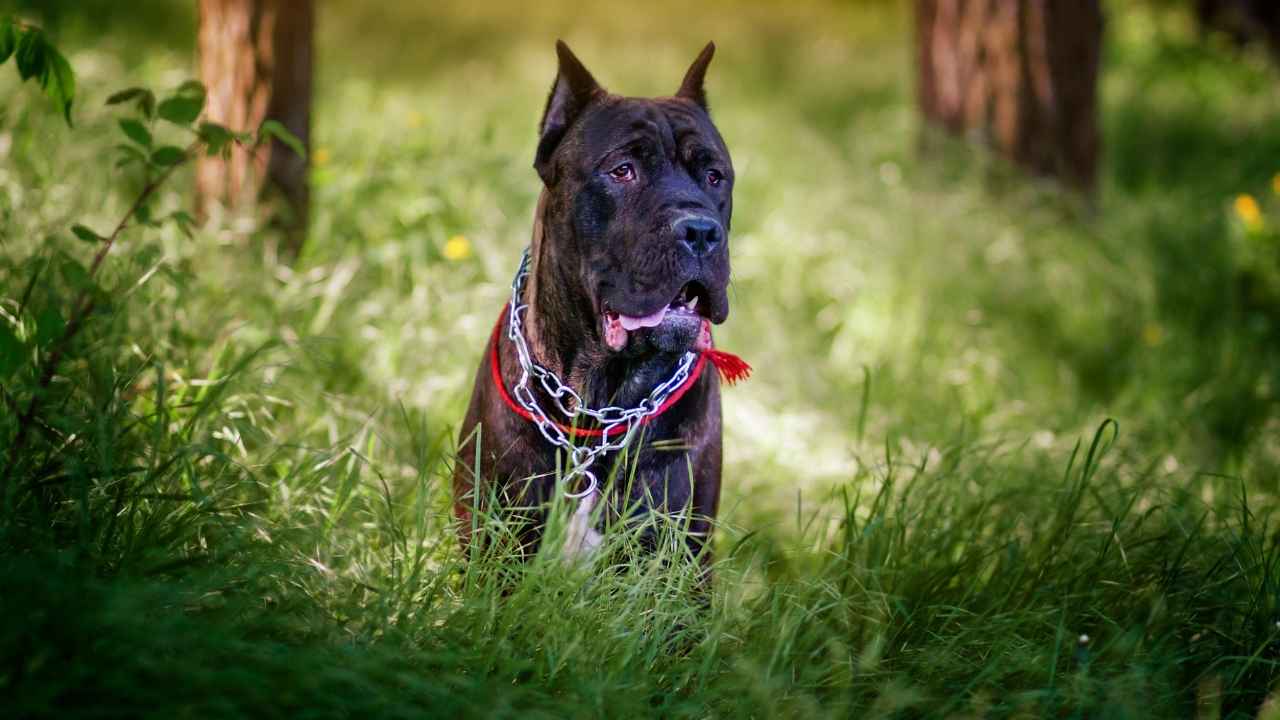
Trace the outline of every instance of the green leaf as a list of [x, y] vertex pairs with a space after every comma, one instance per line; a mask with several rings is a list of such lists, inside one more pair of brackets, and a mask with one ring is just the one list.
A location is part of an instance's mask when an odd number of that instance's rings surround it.
[[184, 211], [174, 211], [169, 217], [179, 228], [188, 239], [192, 239], [194, 236], [192, 228], [196, 225], [195, 219], [188, 213]]
[[56, 339], [62, 336], [65, 330], [65, 321], [61, 313], [56, 306], [49, 305], [37, 316], [37, 326], [35, 338], [37, 346], [44, 347]]
[[143, 266], [153, 266], [164, 257], [164, 250], [155, 242], [143, 244], [134, 254], [134, 259], [137, 264]]
[[114, 147], [124, 155], [116, 163], [117, 168], [133, 163], [138, 162], [145, 163], [148, 157], [135, 146], [124, 144], [118, 144]]
[[152, 144], [152, 135], [145, 125], [136, 119], [128, 118], [123, 118], [119, 120], [119, 125], [124, 134], [132, 141], [146, 148], [150, 148]]
[[36, 29], [28, 29], [19, 36], [16, 49], [16, 60], [20, 77], [24, 81], [34, 77], [42, 77], [45, 72], [45, 44], [42, 31]]
[[197, 81], [187, 81], [180, 86], [173, 95], [167, 98], [159, 104], [157, 111], [160, 117], [171, 122], [185, 127], [190, 125], [203, 111], [206, 95], [205, 87]]
[[137, 87], [132, 87], [112, 94], [107, 100], [105, 104], [109, 106], [127, 102], [148, 92], [145, 88]]
[[96, 284], [86, 268], [76, 259], [67, 253], [59, 251], [58, 256], [58, 269], [64, 280], [69, 286], [77, 290], [87, 290], [97, 295], [100, 291]]
[[154, 151], [151, 156], [151, 162], [159, 166], [166, 167], [175, 165], [181, 163], [186, 157], [185, 152], [180, 148], [173, 146], [163, 146]]
[[10, 54], [15, 54], [19, 75], [23, 81], [35, 78], [47, 96], [59, 106], [68, 125], [72, 126], [71, 111], [75, 93], [75, 77], [71, 66], [56, 48], [48, 43], [42, 30], [35, 28], [26, 29], [18, 36], [15, 47], [12, 39], [16, 29], [12, 21], [7, 21], [0, 31], [0, 53], [5, 59]]
[[105, 240], [105, 239], [84, 225], [79, 224], [72, 226], [72, 232], [80, 239], [86, 242], [96, 244]]
[[11, 18], [0, 19], [0, 64], [2, 64], [12, 55], [16, 48], [17, 44], [17, 29]]
[[207, 155], [212, 156], [219, 154], [234, 138], [233, 134], [225, 127], [218, 124], [205, 122], [199, 126], [198, 135], [207, 147]]
[[192, 79], [184, 82], [180, 85], [174, 93], [178, 95], [204, 98], [206, 95], [206, 88], [200, 81]]
[[187, 126], [199, 116], [203, 108], [203, 103], [183, 98], [168, 98], [160, 103], [157, 110], [159, 117], [173, 123], [183, 126]]
[[138, 108], [148, 120], [154, 119], [156, 112], [156, 100], [155, 96], [150, 90], [146, 90], [139, 99]]
[[113, 94], [106, 101], [106, 105], [115, 105], [138, 99], [138, 110], [148, 119], [153, 119], [155, 112], [156, 99], [154, 95], [149, 89], [141, 87], [131, 87]]
[[72, 127], [71, 111], [74, 100], [76, 83], [74, 72], [69, 63], [62, 54], [51, 45], [46, 47], [47, 57], [47, 73], [42, 80], [47, 97], [60, 107], [68, 127]]
[[306, 159], [307, 155], [306, 149], [300, 139], [279, 122], [269, 119], [264, 121], [258, 132], [258, 143], [260, 144], [273, 137], [284, 144], [301, 158]]
[[5, 380], [16, 370], [26, 362], [26, 349], [24, 345], [11, 330], [6, 322], [0, 322], [0, 380]]
[[136, 98], [138, 102], [138, 110], [148, 119], [154, 118], [156, 101], [155, 96], [150, 90], [142, 87], [133, 87], [118, 92], [109, 97], [105, 104], [114, 105], [130, 101]]
[[26, 348], [13, 332], [6, 321], [0, 321], [0, 380], [4, 380], [16, 370], [23, 365], [26, 360]]

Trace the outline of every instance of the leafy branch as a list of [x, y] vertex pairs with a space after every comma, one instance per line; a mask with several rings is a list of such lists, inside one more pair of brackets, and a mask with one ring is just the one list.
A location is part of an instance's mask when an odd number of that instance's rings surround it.
[[[228, 157], [233, 145], [251, 145], [253, 149], [275, 137], [291, 147], [300, 146], [298, 140], [276, 122], [266, 121], [255, 135], [231, 130], [219, 124], [207, 121], [196, 124], [205, 109], [206, 90], [200, 82], [188, 81], [159, 103], [151, 90], [139, 87], [126, 89], [110, 96], [106, 104], [112, 106], [132, 103], [135, 111], [132, 116], [119, 119], [118, 126], [126, 141], [116, 147], [122, 153], [116, 168], [140, 168], [144, 178], [143, 187], [111, 232], [103, 237], [82, 223], [71, 227], [72, 233], [81, 240], [98, 245], [89, 268], [76, 271], [79, 289], [61, 333], [48, 339], [48, 350], [42, 356], [36, 370], [36, 384], [25, 407], [18, 416], [17, 429], [7, 453], [7, 461], [0, 471], [0, 498], [5, 496], [9, 478], [38, 420], [42, 401], [66, 354], [104, 294], [96, 284], [96, 279], [106, 258], [125, 230], [134, 225], [156, 227], [167, 221], [174, 223], [190, 238], [195, 221], [187, 212], [177, 211], [161, 219], [153, 218], [150, 202], [158, 189], [171, 179], [175, 171], [201, 154]], [[156, 145], [157, 123], [160, 119], [194, 135], [184, 147], [173, 145]], [[5, 354], [25, 353], [25, 347], [10, 335]]]
[[29, 25], [11, 17], [0, 18], [0, 65], [13, 56], [22, 82], [34, 78], [48, 98], [58, 105], [68, 126], [72, 126], [71, 111], [75, 93], [75, 75], [68, 61], [49, 41], [41, 28]]

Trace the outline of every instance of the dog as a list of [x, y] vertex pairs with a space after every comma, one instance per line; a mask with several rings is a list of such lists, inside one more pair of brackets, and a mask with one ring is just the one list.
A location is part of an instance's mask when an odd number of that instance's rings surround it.
[[[460, 433], [458, 458], [453, 476], [454, 510], [463, 547], [470, 546], [474, 510], [489, 498], [504, 508], [524, 508], [519, 543], [523, 556], [538, 551], [545, 530], [547, 502], [559, 491], [570, 493], [580, 502], [566, 542], [566, 554], [589, 552], [601, 539], [596, 524], [638, 519], [655, 510], [688, 518], [685, 543], [703, 563], [720, 497], [722, 454], [721, 379], [709, 364], [734, 380], [750, 368], [712, 346], [711, 325], [723, 323], [729, 314], [729, 235], [735, 175], [729, 152], [710, 116], [703, 81], [716, 47], [710, 42], [693, 62], [673, 97], [626, 98], [607, 92], [561, 40], [557, 44], [558, 70], [542, 116], [533, 166], [542, 182], [525, 273], [488, 342]], [[610, 427], [590, 427], [575, 410], [586, 407], [638, 408], [651, 412], [642, 419]], [[573, 473], [573, 451], [554, 442], [555, 431], [588, 450], [605, 442], [629, 446], [595, 453], [588, 472]], [[543, 368], [553, 381], [530, 380], [520, 388], [527, 362]], [[629, 480], [625, 489], [604, 481], [614, 473]], [[655, 399], [655, 388], [665, 382], [670, 392]], [[591, 514], [598, 498], [606, 500], [603, 512]], [[574, 392], [552, 395], [562, 384]]]

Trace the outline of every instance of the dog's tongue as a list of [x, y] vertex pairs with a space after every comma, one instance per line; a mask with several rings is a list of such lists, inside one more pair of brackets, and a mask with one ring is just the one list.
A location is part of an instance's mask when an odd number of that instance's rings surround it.
[[[615, 351], [620, 351], [626, 346], [630, 332], [640, 328], [659, 326], [665, 318], [668, 309], [664, 308], [648, 316], [640, 317], [627, 316], [609, 312], [603, 313], [603, 336], [608, 347]], [[699, 318], [700, 324], [698, 336], [693, 345], [694, 351], [703, 352], [712, 349], [711, 322], [705, 318]], [[677, 314], [682, 320], [686, 316]]]
[[623, 328], [628, 331], [633, 331], [642, 327], [653, 327], [659, 325], [665, 316], [668, 308], [664, 307], [651, 315], [640, 317], [636, 317], [624, 315], [619, 315], [619, 320]]
[[663, 320], [667, 311], [665, 307], [652, 314], [640, 317], [623, 315], [610, 312], [604, 314], [604, 338], [607, 345], [615, 351], [619, 351], [626, 345], [629, 332], [642, 328], [658, 326]]

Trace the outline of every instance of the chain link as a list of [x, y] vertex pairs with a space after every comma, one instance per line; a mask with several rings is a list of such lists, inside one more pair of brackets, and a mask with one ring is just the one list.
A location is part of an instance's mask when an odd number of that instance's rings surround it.
[[[515, 399], [531, 415], [535, 425], [549, 443], [568, 452], [569, 469], [561, 478], [566, 488], [579, 475], [587, 480], [587, 489], [575, 493], [565, 490], [565, 498], [581, 499], [597, 491], [599, 481], [590, 468], [599, 456], [628, 447], [637, 428], [648, 418], [656, 415], [662, 405], [689, 377], [697, 357], [696, 353], [688, 352], [683, 355], [670, 378], [657, 386], [634, 409], [611, 406], [596, 409], [588, 407], [577, 393], [554, 374], [534, 361], [525, 338], [522, 317], [529, 305], [523, 302], [522, 293], [530, 264], [530, 250], [526, 247], [512, 285], [507, 334], [517, 352], [521, 375], [511, 392]], [[530, 383], [533, 378], [537, 381], [563, 415], [575, 420], [581, 417], [590, 418], [601, 426], [600, 443], [593, 446], [575, 446], [564, 431], [540, 408]], [[619, 427], [626, 427], [614, 440], [610, 440]], [[567, 398], [571, 407], [564, 406]]]

